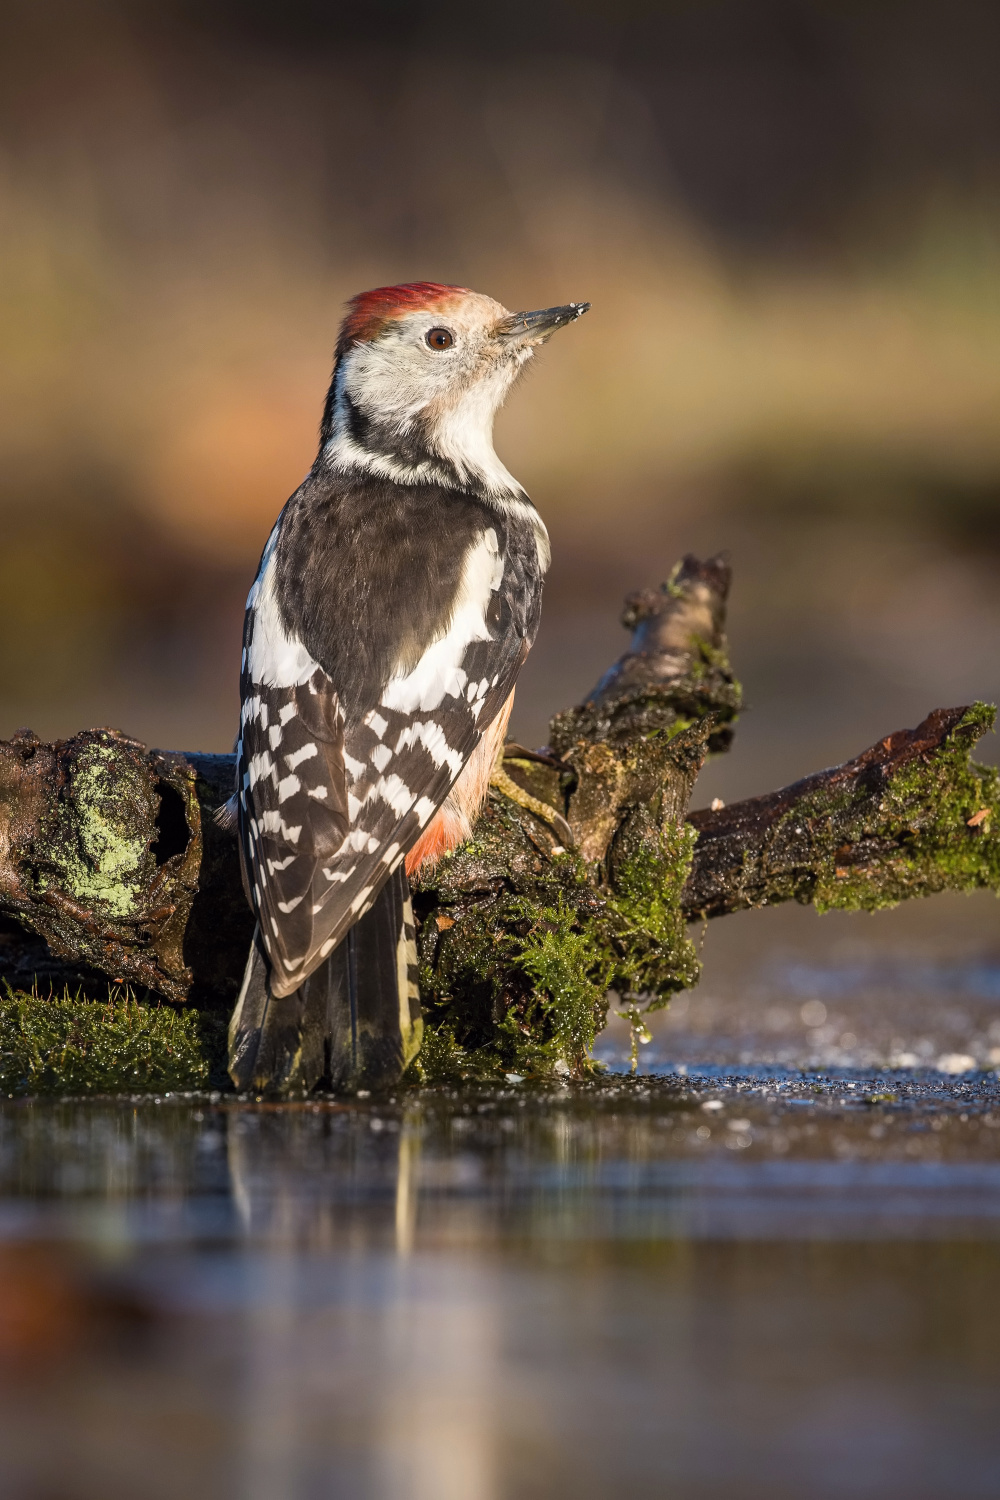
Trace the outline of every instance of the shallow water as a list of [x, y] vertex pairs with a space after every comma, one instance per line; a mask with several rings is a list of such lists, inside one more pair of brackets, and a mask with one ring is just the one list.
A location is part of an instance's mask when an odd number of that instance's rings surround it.
[[[702, 996], [658, 1023], [636, 1079], [617, 1073], [595, 1086], [550, 1089], [531, 1085], [276, 1107], [216, 1097], [79, 1103], [9, 1101], [0, 1106], [0, 1495], [18, 1500], [107, 1500], [199, 1494], [254, 1500], [594, 1497], [996, 1497], [1000, 1488], [1000, 1085], [988, 1056], [1000, 995], [988, 941], [923, 955], [909, 928], [878, 928], [875, 947], [838, 951], [838, 925], [823, 928], [825, 948], [795, 919], [731, 927], [730, 951], [709, 964]], [[628, 1028], [616, 1021], [600, 1044], [613, 1068], [627, 1066]]]
[[199, 1100], [102, 1104], [8, 1103], [1, 1112], [0, 1446], [4, 1494], [45, 1497], [160, 1495], [450, 1497], [669, 1495], [997, 1495], [1000, 1470], [996, 1408], [1000, 1377], [1000, 1087], [995, 1076], [739, 1073], [611, 1081], [597, 1088], [538, 1091], [524, 1084], [484, 1093], [276, 1108]]

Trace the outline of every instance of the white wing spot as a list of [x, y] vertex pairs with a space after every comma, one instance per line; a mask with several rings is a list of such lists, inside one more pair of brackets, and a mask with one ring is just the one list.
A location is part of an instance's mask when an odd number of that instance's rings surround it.
[[388, 721], [380, 714], [376, 710], [372, 710], [363, 718], [363, 723], [370, 727], [380, 740], [388, 727]]
[[277, 861], [269, 859], [266, 862], [268, 871], [272, 874], [277, 871], [282, 871], [294, 863], [298, 856], [295, 854], [290, 854], [281, 861]]
[[248, 763], [249, 786], [252, 788], [258, 780], [269, 778], [273, 775], [275, 768], [274, 760], [268, 751], [263, 751], [253, 756]]
[[261, 821], [265, 833], [280, 834], [288, 843], [297, 844], [301, 831], [301, 825], [290, 827], [284, 823], [279, 812], [275, 810], [269, 810], [264, 813]]
[[411, 809], [416, 799], [414, 795], [397, 774], [387, 777], [381, 778], [375, 787], [368, 794], [366, 802], [376, 797], [384, 802], [401, 818]]
[[488, 527], [466, 553], [463, 570], [450, 621], [444, 634], [429, 646], [413, 670], [391, 677], [382, 696], [382, 706], [402, 712], [432, 711], [448, 696], [456, 697], [464, 692], [469, 676], [460, 665], [471, 642], [493, 639], [485, 621], [490, 597], [502, 580], [504, 564], [499, 554], [496, 532]]
[[305, 898], [301, 895], [295, 897], [288, 902], [278, 902], [278, 909], [287, 914], [294, 910], [301, 902]]
[[375, 767], [379, 772], [383, 771], [392, 758], [392, 752], [388, 745], [381, 743], [372, 751], [370, 758]]
[[294, 775], [290, 775], [278, 782], [278, 795], [279, 803], [284, 801], [298, 792], [301, 788], [301, 783], [298, 777]]
[[352, 902], [349, 909], [352, 914], [358, 912], [363, 905], [369, 900], [373, 887], [370, 885], [363, 888], [358, 894]]
[[284, 756], [285, 762], [290, 771], [296, 769], [300, 764], [317, 756], [319, 752], [315, 742], [310, 742], [301, 748]]
[[432, 721], [412, 723], [400, 733], [395, 751], [399, 753], [410, 745], [421, 743], [437, 767], [447, 763], [455, 776], [463, 766], [463, 756], [449, 746], [440, 725]]

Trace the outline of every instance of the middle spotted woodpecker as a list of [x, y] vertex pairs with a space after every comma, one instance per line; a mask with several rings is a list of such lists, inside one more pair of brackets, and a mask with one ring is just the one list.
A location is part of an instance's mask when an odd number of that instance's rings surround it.
[[424, 282], [382, 288], [354, 297], [341, 329], [315, 464], [282, 511], [263, 552], [245, 615], [236, 793], [228, 812], [238, 822], [245, 889], [257, 919], [256, 935], [230, 1028], [230, 1073], [239, 1088], [309, 1088], [325, 1077], [336, 1087], [392, 1083], [420, 1045], [413, 918], [406, 877], [468, 836], [504, 738], [517, 676], [536, 634], [549, 548], [546, 528], [531, 502], [494, 453], [493, 415], [538, 345], [588, 310], [585, 302], [513, 315], [495, 300], [464, 288]]

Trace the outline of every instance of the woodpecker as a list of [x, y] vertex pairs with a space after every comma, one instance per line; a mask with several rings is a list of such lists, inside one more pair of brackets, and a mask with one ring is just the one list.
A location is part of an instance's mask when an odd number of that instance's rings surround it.
[[413, 920], [407, 877], [466, 838], [485, 797], [510, 714], [515, 682], [536, 635], [550, 544], [542, 518], [493, 450], [493, 417], [520, 372], [549, 335], [587, 312], [588, 302], [514, 314], [489, 297], [458, 286], [421, 282], [376, 289], [354, 297], [341, 327], [315, 464], [284, 507], [267, 541], [247, 602], [243, 642], [236, 792], [219, 820], [238, 824], [243, 880], [258, 925], [230, 1028], [230, 1073], [239, 1088], [309, 1088], [326, 1076], [334, 1087], [391, 1084], [418, 1048], [421, 1030]]

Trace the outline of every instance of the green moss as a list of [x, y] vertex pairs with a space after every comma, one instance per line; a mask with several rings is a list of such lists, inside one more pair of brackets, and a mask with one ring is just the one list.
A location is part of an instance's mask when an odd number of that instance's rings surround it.
[[682, 558], [674, 564], [669, 575], [662, 586], [663, 590], [675, 599], [682, 600], [686, 598], [688, 590], [677, 581], [683, 569], [684, 564]]
[[498, 1081], [504, 1077], [504, 1064], [496, 1049], [488, 1047], [470, 1050], [459, 1043], [447, 1022], [440, 1022], [435, 1026], [425, 1026], [420, 1052], [407, 1068], [402, 1080], [403, 1085], [459, 1084], [471, 1081]]
[[634, 812], [620, 831], [611, 855], [613, 893], [609, 903], [615, 919], [605, 939], [617, 956], [610, 981], [624, 997], [647, 996], [647, 1009], [662, 1008], [676, 991], [697, 984], [701, 968], [679, 902], [689, 872], [697, 836], [689, 824], [658, 826], [645, 808]]
[[15, 992], [8, 988], [0, 997], [0, 1089], [7, 1094], [27, 1095], [40, 1093], [95, 1094], [197, 1089], [207, 1084], [208, 1070], [196, 1013], [140, 1003], [127, 991], [110, 991], [107, 1002], [64, 993], [61, 997]]
[[594, 1070], [590, 1052], [606, 1020], [609, 990], [649, 1009], [665, 1005], [673, 992], [697, 982], [700, 967], [680, 909], [680, 895], [689, 871], [696, 834], [685, 824], [660, 824], [661, 808], [634, 808], [622, 822], [605, 865], [591, 871], [573, 851], [542, 859], [510, 809], [495, 801], [477, 826], [477, 837], [440, 866], [423, 893], [437, 899], [422, 906], [420, 927], [421, 987], [426, 1026], [419, 1076], [425, 1081], [494, 1077], [507, 1071], [527, 1076], [586, 1075]]
[[615, 957], [601, 945], [591, 925], [580, 927], [577, 912], [563, 903], [536, 913], [529, 934], [522, 947], [519, 963], [533, 981], [535, 1002], [542, 1022], [540, 1034], [547, 1039], [545, 1044], [554, 1061], [561, 1060], [576, 1070], [585, 1062], [606, 1012], [605, 1004]]
[[459, 923], [432, 938], [433, 960], [422, 965], [421, 988], [425, 1006], [425, 1040], [421, 1063], [427, 1078], [441, 1079], [457, 1073], [464, 1077], [485, 1077], [508, 1071], [531, 1074], [556, 1072], [559, 1062], [574, 1072], [586, 1071], [587, 1055], [604, 1020], [609, 960], [573, 905], [558, 891], [552, 904], [543, 905], [522, 896], [472, 903], [463, 910]]
[[877, 819], [869, 811], [863, 820], [851, 805], [810, 809], [809, 815], [828, 819], [831, 849], [821, 861], [811, 899], [818, 910], [873, 910], [897, 904], [910, 896], [931, 894], [947, 889], [965, 891], [985, 887], [1000, 891], [1000, 775], [995, 768], [976, 765], [969, 760], [970, 747], [994, 723], [995, 709], [980, 702], [969, 709], [938, 751], [905, 766], [890, 778], [879, 803]]
[[691, 727], [697, 721], [693, 718], [680, 715], [669, 724], [650, 730], [644, 737], [649, 740], [658, 739], [664, 742], [668, 743]]

